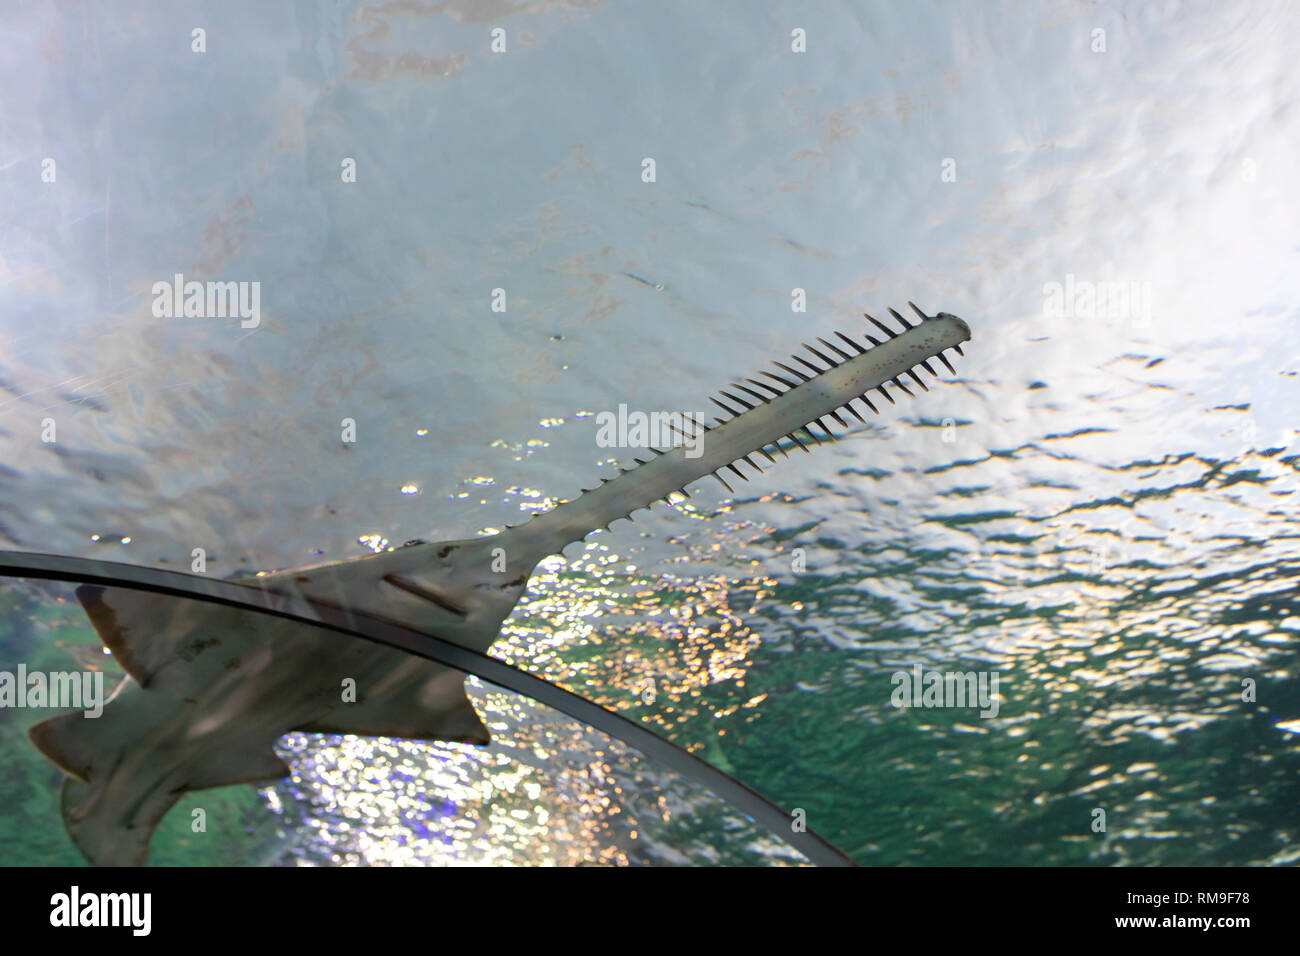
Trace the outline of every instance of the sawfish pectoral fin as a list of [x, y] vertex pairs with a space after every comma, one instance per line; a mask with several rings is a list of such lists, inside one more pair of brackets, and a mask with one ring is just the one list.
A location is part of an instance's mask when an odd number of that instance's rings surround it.
[[337, 704], [297, 729], [307, 732], [443, 741], [487, 745], [492, 739], [464, 691], [464, 673], [412, 657], [408, 657], [390, 669], [374, 686], [366, 686], [357, 702]]
[[109, 588], [86, 584], [76, 588], [77, 597], [105, 647], [110, 650], [115, 660], [141, 687], [171, 692], [192, 685], [196, 668], [211, 676], [215, 670], [214, 658], [224, 653], [223, 660], [237, 653], [256, 624], [256, 618], [246, 612], [124, 588]]
[[250, 741], [243, 746], [224, 748], [213, 748], [218, 752], [209, 752], [203, 761], [189, 768], [176, 795], [190, 791], [241, 784], [262, 784], [277, 781], [290, 775], [291, 769], [264, 740]]

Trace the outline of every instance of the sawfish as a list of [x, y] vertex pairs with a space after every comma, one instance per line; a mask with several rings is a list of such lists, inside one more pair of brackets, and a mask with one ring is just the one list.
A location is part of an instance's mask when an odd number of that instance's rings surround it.
[[[273, 748], [279, 737], [295, 731], [488, 744], [491, 737], [464, 691], [465, 672], [390, 647], [248, 610], [110, 586], [83, 584], [75, 592], [98, 636], [127, 673], [96, 719], [76, 711], [35, 724], [29, 734], [36, 747], [65, 773], [60, 809], [69, 837], [89, 862], [99, 865], [144, 865], [155, 827], [184, 792], [227, 785], [273, 782], [291, 773]], [[913, 323], [891, 308], [897, 330], [867, 314], [873, 328], [857, 339], [840, 332], [769, 370], [730, 384], [710, 399], [724, 416], [676, 430], [684, 442], [654, 449], [594, 488], [499, 533], [470, 539], [415, 543], [361, 557], [232, 580], [268, 599], [287, 594], [333, 612], [384, 621], [479, 652], [487, 652], [541, 560], [639, 510], [689, 493], [687, 485], [712, 475], [734, 494], [729, 478], [747, 481], [796, 451], [840, 437], [834, 427], [851, 428], [842, 411], [866, 425], [858, 406], [878, 415], [877, 401], [896, 403], [895, 393], [913, 394], [907, 381], [928, 391], [920, 372], [939, 378], [933, 359], [955, 374], [946, 350], [959, 354], [971, 331], [963, 319], [943, 311], [930, 317], [909, 302], [921, 321]]]

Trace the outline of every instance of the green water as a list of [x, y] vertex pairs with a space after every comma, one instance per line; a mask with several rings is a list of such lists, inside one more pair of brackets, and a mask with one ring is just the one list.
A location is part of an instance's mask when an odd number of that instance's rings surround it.
[[[1300, 570], [1288, 532], [1242, 540], [1227, 532], [1177, 547], [1178, 559], [1143, 549], [1139, 535], [1091, 527], [1084, 538], [1033, 528], [1014, 514], [981, 511], [929, 521], [938, 534], [978, 529], [977, 546], [936, 547], [928, 534], [890, 535], [835, 517], [773, 531], [717, 515], [728, 556], [719, 563], [708, 535], [681, 544], [692, 559], [673, 576], [638, 570], [605, 545], [540, 570], [493, 652], [649, 725], [755, 788], [866, 865], [1196, 865], [1295, 864], [1300, 823]], [[298, 773], [266, 792], [243, 786], [186, 794], [153, 838], [151, 864], [435, 862], [789, 862], [792, 857], [703, 792], [600, 736], [513, 695], [480, 690], [473, 696], [498, 741], [493, 750], [293, 734], [283, 749]], [[7, 863], [78, 864], [56, 811], [60, 774], [26, 742], [26, 729], [45, 714], [0, 710], [0, 748], [11, 770], [0, 779], [0, 842]], [[119, 675], [75, 604], [0, 588], [2, 667], [59, 670], [87, 661]], [[895, 707], [892, 676], [916, 667], [999, 674], [999, 713], [984, 718], [972, 707]], [[1273, 476], [1255, 482], [1266, 491], [1285, 487], [1298, 461], [1273, 454], [1260, 457]], [[1238, 483], [1247, 471], [1210, 465], [1200, 490]], [[778, 558], [802, 547], [813, 570], [784, 571]], [[207, 811], [207, 832], [192, 832], [194, 808]]]
[[[713, 588], [685, 578], [675, 584], [606, 569], [559, 575], [547, 585], [569, 600], [601, 608], [590, 627], [574, 629], [544, 674], [634, 713], [788, 808], [803, 808], [810, 825], [865, 864], [1237, 865], [1298, 862], [1300, 825], [1300, 569], [1290, 515], [1298, 459], [1270, 451], [1246, 455], [1242, 463], [1202, 461], [1200, 477], [1184, 481], [1185, 459], [1134, 464], [1129, 473], [1163, 493], [1122, 494], [1104, 503], [1114, 514], [1087, 507], [1047, 528], [1013, 511], [957, 511], [900, 534], [851, 512], [769, 533], [738, 523], [723, 535], [731, 568]], [[892, 675], [921, 664], [927, 670], [999, 673], [1001, 704], [994, 718], [970, 708], [899, 708], [891, 705]], [[558, 600], [544, 598], [517, 613], [509, 642], [521, 664], [548, 629]], [[790, 554], [797, 545], [837, 572], [741, 576], [749, 555]], [[1200, 509], [1244, 486], [1240, 506], [1256, 495], [1270, 504], [1264, 527], [1208, 519]], [[1183, 517], [1184, 537], [1154, 533], [1143, 511], [1156, 496]], [[652, 707], [628, 703], [638, 686], [655, 674], [690, 691], [661, 695]]]

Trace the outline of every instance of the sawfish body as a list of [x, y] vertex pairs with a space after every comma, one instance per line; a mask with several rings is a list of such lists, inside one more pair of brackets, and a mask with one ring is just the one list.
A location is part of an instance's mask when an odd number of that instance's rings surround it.
[[[294, 730], [487, 744], [490, 738], [463, 690], [464, 673], [398, 650], [245, 610], [112, 587], [82, 586], [76, 592], [99, 636], [128, 674], [95, 720], [78, 713], [61, 715], [31, 728], [34, 745], [69, 775], [62, 793], [62, 814], [69, 834], [89, 862], [105, 865], [141, 865], [156, 825], [184, 792], [231, 784], [274, 781], [290, 772], [272, 749], [277, 738]], [[918, 369], [937, 377], [930, 358], [952, 368], [943, 352], [971, 338], [966, 322], [945, 312], [929, 318], [913, 305], [923, 321], [912, 325], [891, 309], [901, 332], [868, 317], [886, 338], [865, 335], [869, 347], [837, 332], [840, 345], [826, 341], [773, 372], [729, 386], [713, 402], [729, 416], [717, 419], [690, 443], [661, 451], [583, 494], [498, 535], [457, 541], [415, 544], [373, 555], [239, 580], [239, 584], [402, 625], [483, 653], [494, 642], [539, 560], [590, 534], [713, 473], [731, 491], [724, 473], [748, 481], [741, 464], [761, 473], [755, 453], [774, 464], [769, 448], [786, 456], [786, 443], [808, 450], [799, 433], [819, 444], [814, 424], [834, 439], [827, 417], [846, 427], [841, 409], [864, 421], [854, 401], [876, 412], [873, 396], [894, 403], [889, 387], [909, 393], [904, 376], [926, 389]]]

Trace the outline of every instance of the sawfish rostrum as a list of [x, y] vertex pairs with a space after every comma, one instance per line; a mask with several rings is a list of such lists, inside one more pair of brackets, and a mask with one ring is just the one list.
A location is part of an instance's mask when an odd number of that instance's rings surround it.
[[[45, 720], [29, 732], [37, 748], [67, 773], [61, 810], [69, 835], [90, 862], [105, 865], [143, 865], [155, 827], [183, 792], [225, 785], [274, 781], [290, 772], [274, 751], [275, 740], [288, 732], [305, 731], [486, 744], [490, 738], [463, 689], [464, 673], [389, 647], [243, 609], [113, 587], [83, 585], [76, 592], [92, 624], [127, 674], [97, 720], [75, 712]], [[938, 378], [933, 360], [954, 371], [944, 351], [960, 352], [971, 331], [963, 320], [946, 312], [927, 317], [913, 304], [920, 321], [913, 324], [891, 309], [897, 330], [867, 315], [873, 327], [859, 339], [840, 333], [754, 377], [732, 383], [712, 399], [722, 413], [688, 444], [655, 450], [601, 485], [497, 535], [406, 546], [374, 555], [238, 580], [270, 601], [289, 594], [318, 606], [389, 622], [484, 653], [494, 641], [538, 562], [600, 528], [713, 475], [730, 491], [730, 480], [747, 480], [790, 453], [830, 439], [856, 419], [915, 387], [927, 388], [921, 373]]]

